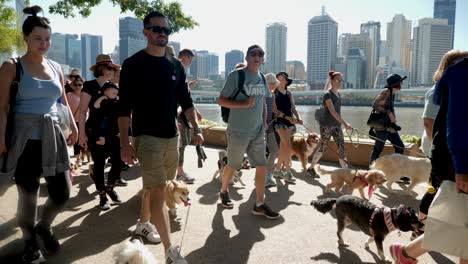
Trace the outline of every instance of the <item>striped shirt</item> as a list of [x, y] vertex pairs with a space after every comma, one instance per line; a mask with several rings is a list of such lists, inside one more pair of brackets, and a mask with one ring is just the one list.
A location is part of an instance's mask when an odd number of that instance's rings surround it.
[[266, 132], [266, 133], [270, 133], [274, 131], [273, 128], [273, 122], [272, 122], [274, 114], [273, 113], [273, 97], [265, 97], [266, 102], [267, 114], [267, 122], [268, 126]]

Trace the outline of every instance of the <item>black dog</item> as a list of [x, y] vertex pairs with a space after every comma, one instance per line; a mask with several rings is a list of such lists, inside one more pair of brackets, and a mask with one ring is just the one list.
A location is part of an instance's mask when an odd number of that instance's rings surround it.
[[338, 198], [331, 198], [313, 201], [311, 203], [319, 212], [326, 213], [332, 210], [336, 203], [335, 210], [337, 220], [338, 228], [337, 232], [339, 245], [345, 245], [342, 236], [343, 230], [352, 223], [359, 227], [365, 233], [370, 236], [369, 240], [364, 244], [367, 249], [369, 244], [375, 240], [377, 247], [379, 256], [381, 260], [386, 261], [383, 251], [383, 241], [389, 232], [397, 229], [404, 232], [411, 231], [422, 228], [424, 224], [418, 220], [418, 214], [412, 208], [402, 205], [397, 208], [381, 208], [367, 201], [351, 195], [344, 195]]

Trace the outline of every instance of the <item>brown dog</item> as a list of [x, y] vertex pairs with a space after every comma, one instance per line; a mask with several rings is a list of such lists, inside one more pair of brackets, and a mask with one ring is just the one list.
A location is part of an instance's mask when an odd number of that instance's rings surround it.
[[366, 199], [364, 194], [363, 189], [368, 186], [369, 188], [369, 196], [371, 196], [374, 188], [374, 186], [380, 185], [386, 182], [385, 174], [379, 170], [358, 170], [341, 168], [333, 171], [328, 171], [321, 169], [319, 163], [315, 167], [315, 171], [320, 175], [331, 174], [331, 183], [328, 184], [326, 188], [326, 192], [329, 192], [331, 188], [335, 188], [335, 192], [341, 195], [343, 185], [346, 184], [349, 194], [353, 193], [354, 189], [358, 189], [360, 193], [361, 199]]
[[308, 160], [309, 156], [313, 153], [320, 139], [318, 135], [315, 133], [309, 133], [307, 137], [308, 138], [300, 137], [292, 137], [292, 143], [291, 158], [296, 155], [301, 162], [303, 170], [303, 173], [307, 171], [306, 167]]
[[165, 191], [165, 199], [166, 204], [169, 209], [169, 210], [172, 215], [176, 215], [176, 210], [177, 204], [185, 203], [184, 204], [184, 206], [188, 206], [190, 201], [189, 196], [189, 191], [188, 187], [186, 183], [179, 181], [173, 180], [171, 181], [167, 181]]

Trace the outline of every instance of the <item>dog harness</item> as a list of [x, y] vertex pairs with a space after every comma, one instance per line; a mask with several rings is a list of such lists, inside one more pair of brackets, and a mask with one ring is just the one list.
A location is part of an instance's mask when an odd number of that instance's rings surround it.
[[374, 185], [370, 185], [367, 181], [366, 178], [367, 174], [365, 173], [359, 173], [359, 171], [356, 171], [356, 175], [354, 176], [353, 181], [355, 181], [357, 179], [361, 181], [364, 185], [364, 187], [367, 187], [368, 185], [368, 193], [369, 199], [371, 198], [374, 191]]
[[374, 231], [373, 233], [372, 225], [374, 218], [376, 214], [382, 211], [385, 223], [389, 233], [397, 229], [397, 228], [393, 223], [392, 216], [392, 212], [391, 208], [386, 207], [384, 208], [380, 208], [376, 207], [373, 212], [371, 216], [369, 221], [369, 225], [370, 233], [373, 238], [374, 234]]

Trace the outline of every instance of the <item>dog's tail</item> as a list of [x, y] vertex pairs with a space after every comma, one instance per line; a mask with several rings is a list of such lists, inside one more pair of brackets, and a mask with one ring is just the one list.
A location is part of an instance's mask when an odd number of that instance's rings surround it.
[[312, 201], [311, 204], [315, 209], [324, 214], [332, 210], [335, 204], [336, 204], [337, 198], [326, 198], [328, 199], [324, 199], [316, 200]]
[[327, 174], [331, 174], [332, 172], [333, 171], [328, 171], [324, 169], [319, 165], [321, 164], [316, 164], [314, 167], [315, 172], [320, 176], [327, 175]]

